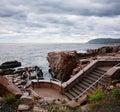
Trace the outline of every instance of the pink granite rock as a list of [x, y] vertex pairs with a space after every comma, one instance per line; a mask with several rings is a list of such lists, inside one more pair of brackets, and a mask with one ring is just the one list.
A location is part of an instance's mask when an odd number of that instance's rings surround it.
[[23, 94], [22, 93], [18, 87], [17, 87], [5, 77], [1, 76], [0, 77], [0, 96], [2, 96], [6, 95], [11, 94], [17, 97], [19, 97]]
[[74, 100], [70, 101], [67, 103], [67, 106], [73, 109], [79, 106], [79, 103]]
[[63, 82], [67, 81], [70, 77], [70, 74], [71, 76], [73, 70], [77, 65], [77, 55], [76, 51], [71, 51], [67, 52], [52, 52], [48, 53], [48, 57], [49, 65], [51, 69], [51, 70], [53, 73], [53, 77], [58, 79], [62, 81]]
[[29, 106], [24, 104], [20, 104], [18, 107], [18, 111], [21, 112], [25, 111], [29, 111], [30, 107]]

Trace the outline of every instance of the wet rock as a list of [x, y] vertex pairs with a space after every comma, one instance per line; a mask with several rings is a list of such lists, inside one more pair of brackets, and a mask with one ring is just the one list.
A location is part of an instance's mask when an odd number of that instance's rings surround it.
[[31, 107], [35, 106], [34, 105], [34, 99], [32, 97], [28, 96], [22, 96], [20, 99], [21, 103], [24, 104], [29, 105]]
[[4, 69], [11, 68], [20, 67], [21, 66], [21, 62], [15, 61], [11, 61], [3, 63], [2, 63], [0, 67], [0, 69]]
[[22, 93], [19, 88], [15, 86], [12, 82], [7, 79], [6, 77], [0, 76], [0, 90], [1, 88], [0, 92], [0, 96], [2, 96], [6, 95], [11, 94], [17, 97], [19, 97], [23, 94]]
[[21, 104], [18, 106], [18, 111], [21, 112], [25, 111], [29, 111], [30, 108], [29, 105]]
[[53, 77], [58, 79], [62, 81], [63, 82], [67, 81], [70, 77], [70, 74], [71, 76], [73, 69], [76, 67], [77, 63], [77, 55], [76, 51], [69, 51], [67, 52], [52, 52], [48, 53], [48, 59], [49, 65], [51, 69], [52, 74], [53, 72]]
[[8, 68], [10, 69], [1, 69], [0, 71], [0, 75], [5, 75], [14, 74], [15, 69], [14, 69]]

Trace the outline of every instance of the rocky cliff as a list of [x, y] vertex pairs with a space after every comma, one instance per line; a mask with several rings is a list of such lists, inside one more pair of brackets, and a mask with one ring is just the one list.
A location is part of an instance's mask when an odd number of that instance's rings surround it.
[[47, 57], [52, 74], [53, 72], [52, 76], [57, 79], [61, 80], [63, 82], [67, 81], [70, 77], [71, 73], [72, 75], [73, 70], [77, 65], [77, 52], [75, 51], [70, 51], [66, 52], [52, 52], [48, 53], [48, 59]]

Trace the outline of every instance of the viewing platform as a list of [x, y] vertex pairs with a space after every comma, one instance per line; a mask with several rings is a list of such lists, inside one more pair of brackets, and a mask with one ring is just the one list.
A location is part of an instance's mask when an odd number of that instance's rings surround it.
[[[120, 77], [120, 65], [119, 67], [120, 62], [120, 58], [109, 58], [111, 59], [105, 58], [99, 58], [99, 59], [91, 61], [85, 68], [81, 70], [74, 76], [67, 81], [63, 83], [56, 79], [43, 77], [44, 78], [41, 78], [30, 80], [29, 84], [37, 94], [41, 96], [46, 97], [46, 96], [59, 98], [66, 97], [70, 100], [74, 99], [78, 100], [79, 99], [84, 95], [87, 94], [92, 91], [98, 86], [102, 86], [104, 89], [112, 80], [113, 76], [116, 77], [114, 76]], [[115, 71], [111, 73], [109, 76], [109, 71]], [[50, 94], [54, 94], [52, 96]]]

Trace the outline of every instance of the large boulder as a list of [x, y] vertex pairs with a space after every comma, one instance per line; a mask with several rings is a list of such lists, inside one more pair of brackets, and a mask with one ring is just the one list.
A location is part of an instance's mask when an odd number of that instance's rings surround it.
[[21, 66], [21, 62], [15, 61], [10, 61], [3, 63], [0, 65], [0, 69], [4, 69], [11, 68], [20, 67]]
[[0, 77], [0, 96], [2, 96], [6, 95], [11, 94], [17, 97], [19, 97], [23, 94], [22, 93], [18, 87], [17, 87], [5, 77], [1, 76]]
[[22, 96], [20, 99], [21, 103], [26, 105], [30, 105], [28, 106], [32, 107], [34, 106], [34, 101], [33, 97], [27, 96]]
[[75, 51], [69, 51], [67, 52], [52, 52], [48, 53], [48, 59], [47, 57], [49, 64], [49, 65], [53, 74], [52, 75], [53, 77], [58, 79], [62, 81], [63, 82], [67, 81], [70, 77], [70, 74], [71, 76], [73, 70], [77, 65], [77, 52]]
[[18, 111], [21, 112], [25, 112], [29, 111], [30, 108], [29, 105], [21, 104], [18, 106]]
[[79, 103], [74, 100], [72, 100], [68, 102], [67, 105], [69, 107], [73, 109], [74, 109], [79, 106]]

